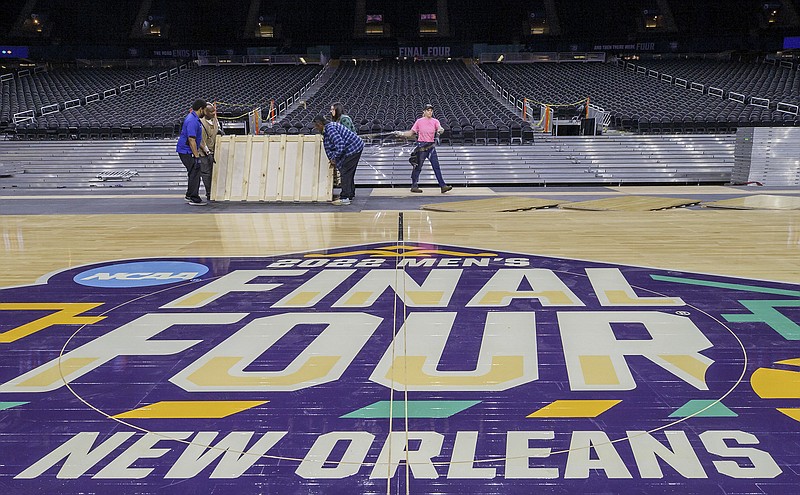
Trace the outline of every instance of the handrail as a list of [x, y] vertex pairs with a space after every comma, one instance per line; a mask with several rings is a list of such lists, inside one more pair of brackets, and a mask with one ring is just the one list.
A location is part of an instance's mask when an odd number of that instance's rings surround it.
[[40, 115], [43, 115], [42, 116], [51, 114], [56, 113], [59, 111], [59, 104], [49, 104], [51, 105], [46, 105], [41, 107], [40, 110]]
[[[119, 94], [144, 87], [146, 83], [144, 79], [140, 79], [130, 83], [123, 84], [116, 88], [107, 89], [102, 92], [102, 100], [120, 95]], [[81, 106], [81, 99], [74, 99], [66, 101], [63, 105], [55, 104], [45, 105], [40, 108], [40, 115], [47, 115], [71, 108]], [[157, 75], [149, 76], [146, 81], [151, 84], [172, 76], [176, 76], [180, 72], [178, 68], [174, 67], [166, 71], [161, 72]], [[86, 105], [99, 101], [101, 97], [99, 93], [95, 93], [83, 97], [83, 104]], [[36, 113], [35, 110], [29, 110], [24, 112], [20, 112], [16, 115], [24, 121], [34, 119]], [[13, 74], [5, 74], [0, 76], [0, 80], [4, 81], [13, 79]], [[43, 66], [34, 67], [34, 73], [44, 72], [47, 69]], [[18, 75], [30, 75], [30, 70], [26, 69], [22, 71], [19, 71]], [[180, 67], [188, 68], [189, 64], [184, 64]], [[27, 116], [28, 112], [33, 112], [33, 116]]]
[[25, 110], [27, 111], [19, 112], [13, 115], [12, 120], [15, 124], [17, 124], [28, 121], [28, 120], [35, 121], [35, 110]]
[[[516, 96], [514, 95], [504, 88], [496, 83], [493, 79], [487, 75], [480, 66], [476, 64], [472, 64], [472, 66], [477, 71], [479, 76], [483, 78], [497, 93], [501, 98], [509, 102], [512, 106], [514, 108], [520, 111], [520, 115], [524, 115], [526, 113], [524, 99], [522, 96]], [[517, 102], [523, 102], [520, 104]]]
[[782, 102], [778, 102], [776, 108], [778, 112], [786, 113], [794, 115], [798, 115], [798, 105], [791, 104]]
[[532, 63], [555, 62], [606, 62], [606, 52], [520, 52], [498, 53], [485, 52], [480, 54], [479, 59], [480, 63]]
[[256, 55], [234, 56], [227, 56], [223, 57], [215, 56], [204, 56], [198, 57], [199, 65], [322, 65], [322, 57], [318, 55], [299, 54], [295, 55], [282, 55], [268, 55], [260, 56]]
[[[681, 87], [713, 96], [725, 99], [725, 89], [710, 86], [706, 89], [704, 84], [696, 82], [689, 82], [688, 80], [675, 77], [674, 84]], [[744, 94], [730, 91], [726, 94], [728, 99], [744, 104], [748, 104], [763, 108], [770, 108], [770, 100], [765, 98], [749, 97]], [[798, 106], [790, 103], [778, 102], [775, 109], [781, 112], [796, 115]], [[626, 67], [639, 73], [643, 73], [644, 66], [636, 66], [635, 64], [628, 62]], [[780, 67], [787, 68], [793, 68], [795, 64], [785, 61], [779, 61]], [[671, 75], [661, 74], [661, 81], [672, 83], [673, 79]], [[777, 65], [775, 59], [765, 59], [762, 63], [768, 63], [771, 65]], [[655, 71], [647, 69], [648, 76]], [[800, 70], [800, 64], [796, 67]]]
[[739, 102], [743, 104], [746, 103], [746, 95], [739, 93], [733, 92], [729, 92], [728, 95], [729, 99]]

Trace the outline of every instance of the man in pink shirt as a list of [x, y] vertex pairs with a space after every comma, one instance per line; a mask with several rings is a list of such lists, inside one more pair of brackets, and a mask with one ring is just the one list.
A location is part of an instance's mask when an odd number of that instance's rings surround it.
[[424, 161], [427, 158], [430, 162], [442, 193], [452, 190], [452, 186], [447, 185], [442, 176], [435, 147], [435, 138], [444, 132], [439, 121], [433, 117], [433, 105], [427, 104], [424, 108], [422, 117], [417, 120], [409, 131], [401, 132], [399, 131], [395, 134], [409, 138], [417, 138], [416, 148], [412, 153], [416, 153], [417, 159], [413, 169], [411, 178], [412, 182], [411, 192], [416, 193], [423, 193], [422, 189], [418, 185], [418, 181]]

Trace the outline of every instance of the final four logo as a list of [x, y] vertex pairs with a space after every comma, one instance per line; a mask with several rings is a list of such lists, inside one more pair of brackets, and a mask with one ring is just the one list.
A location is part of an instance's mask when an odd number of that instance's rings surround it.
[[0, 485], [5, 493], [345, 493], [661, 493], [794, 493], [800, 481], [800, 286], [447, 246], [374, 244], [267, 258], [128, 260], [66, 270], [34, 286], [0, 290]]

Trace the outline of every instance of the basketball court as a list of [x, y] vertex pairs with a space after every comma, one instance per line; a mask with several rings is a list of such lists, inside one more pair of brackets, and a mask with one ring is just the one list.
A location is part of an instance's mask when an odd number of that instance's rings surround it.
[[[702, 204], [754, 196], [753, 189], [716, 187], [489, 189], [415, 198], [401, 190], [362, 189], [350, 210], [326, 205], [225, 204], [194, 208], [165, 196], [3, 196], [0, 344], [7, 358], [0, 365], [0, 442], [4, 451], [3, 493], [521, 493], [793, 493], [798, 482], [797, 434], [800, 418], [800, 215], [794, 210], [708, 208]], [[550, 207], [507, 212], [484, 211], [486, 199], [527, 198], [573, 204], [629, 196], [639, 205], [642, 197], [691, 198], [690, 207], [637, 211], [596, 211]], [[419, 210], [422, 204], [483, 200], [474, 213]], [[796, 191], [770, 190], [764, 194], [796, 199]], [[793, 201], [769, 199], [744, 204], [793, 205]]]

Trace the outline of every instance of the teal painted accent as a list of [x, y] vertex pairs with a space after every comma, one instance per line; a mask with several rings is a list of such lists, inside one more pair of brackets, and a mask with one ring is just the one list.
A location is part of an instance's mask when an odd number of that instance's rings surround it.
[[711, 287], [760, 293], [796, 297], [800, 298], [800, 291], [769, 288], [749, 285], [724, 283], [679, 277], [673, 277], [657, 275], [650, 275], [653, 280]]
[[722, 314], [721, 316], [730, 322], [759, 322], [764, 323], [774, 330], [787, 340], [794, 341], [800, 340], [800, 326], [774, 308], [781, 307], [800, 307], [800, 301], [788, 300], [740, 300], [738, 302], [751, 311], [751, 314]]
[[11, 408], [23, 405], [28, 404], [28, 402], [0, 402], [0, 410], [10, 409]]
[[[787, 340], [796, 341], [800, 340], [800, 326], [796, 323], [775, 309], [779, 307], [800, 307], [800, 301], [792, 300], [739, 300], [738, 302], [752, 312], [748, 314], [724, 314], [720, 315], [728, 322], [753, 322], [766, 324]], [[766, 294], [787, 296], [800, 298], [800, 291], [768, 288], [749, 285], [724, 283], [679, 277], [673, 277], [657, 275], [650, 275], [653, 280], [726, 289], [745, 291]]]
[[737, 417], [739, 415], [720, 402], [716, 402], [713, 400], [691, 400], [669, 415], [670, 418], [683, 418], [694, 415], [693, 417]]
[[[409, 401], [405, 403], [402, 401], [394, 401], [392, 407], [392, 417], [399, 418], [406, 417], [406, 403], [408, 411], [408, 418], [445, 418], [450, 417], [475, 405], [482, 401], [423, 401]], [[389, 418], [390, 406], [390, 401], [379, 401], [344, 415], [340, 418], [369, 418], [374, 419], [385, 418]]]

